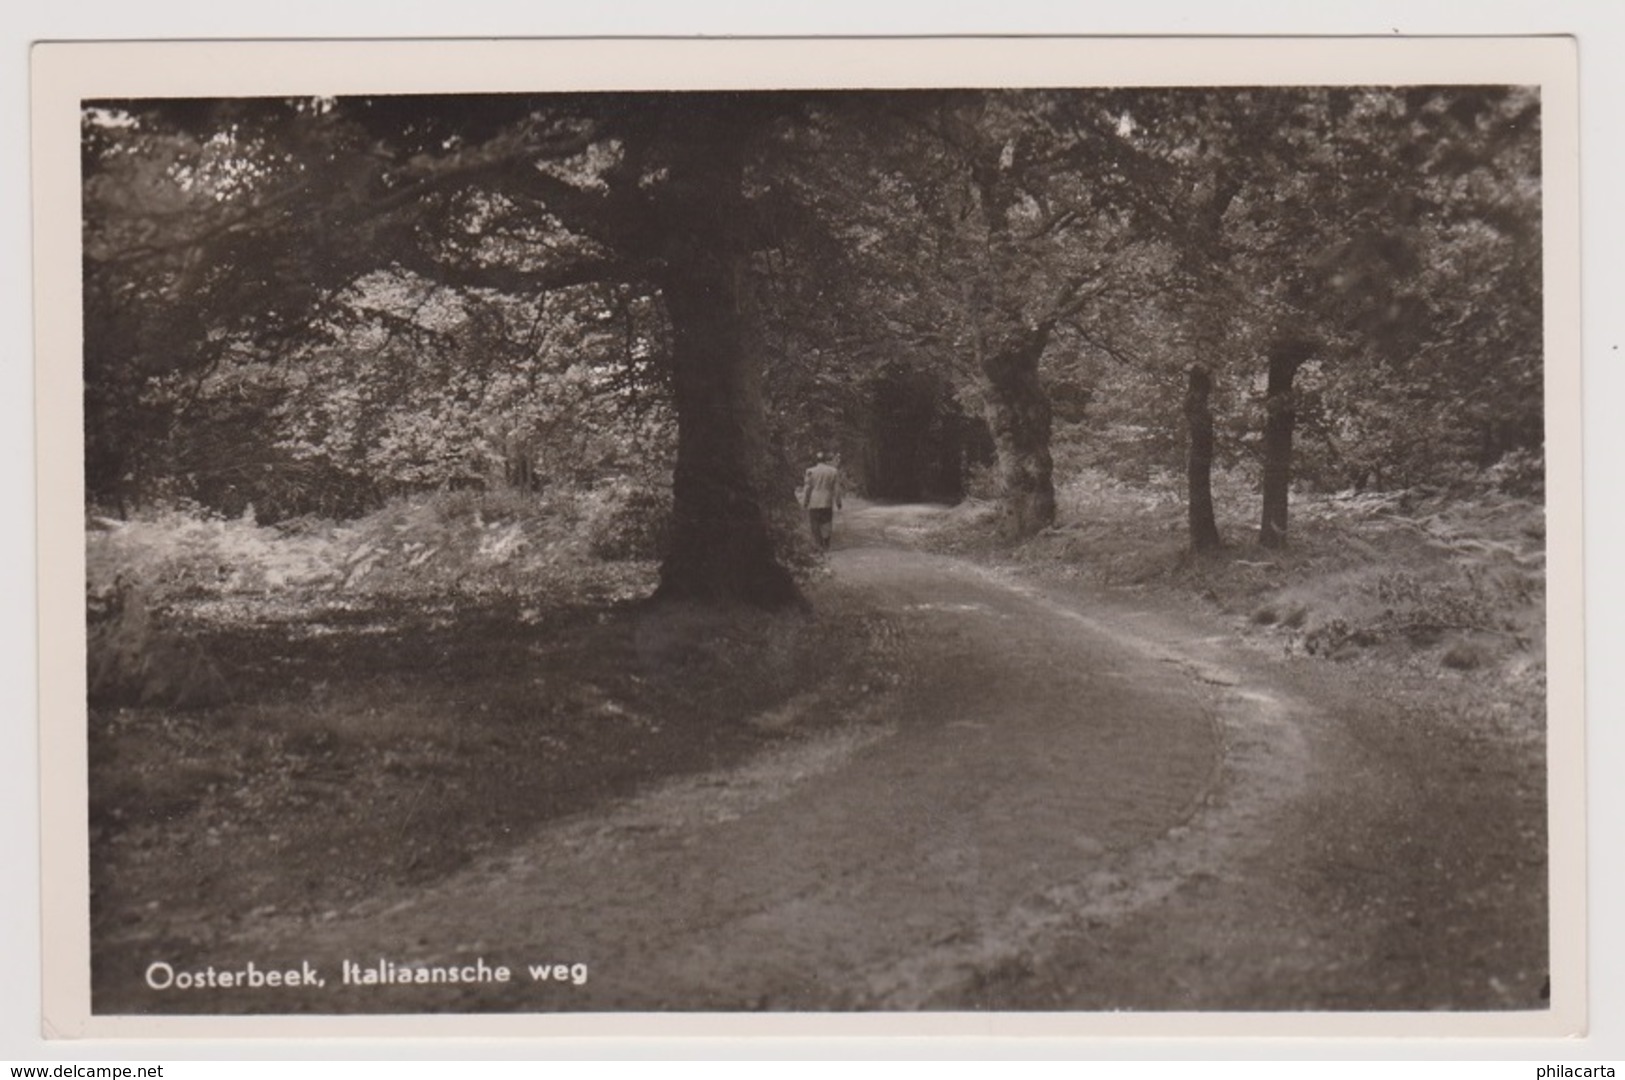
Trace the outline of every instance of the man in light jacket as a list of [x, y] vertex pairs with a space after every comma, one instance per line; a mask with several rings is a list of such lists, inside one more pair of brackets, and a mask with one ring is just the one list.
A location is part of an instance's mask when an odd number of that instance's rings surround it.
[[841, 508], [842, 498], [840, 475], [837, 465], [838, 456], [831, 452], [820, 455], [816, 464], [807, 470], [801, 494], [802, 505], [807, 510], [810, 529], [820, 550], [827, 551], [831, 540], [834, 510]]

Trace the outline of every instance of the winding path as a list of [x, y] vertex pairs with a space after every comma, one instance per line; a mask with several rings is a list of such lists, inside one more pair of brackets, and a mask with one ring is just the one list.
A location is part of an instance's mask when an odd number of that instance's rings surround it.
[[[328, 994], [302, 996], [299, 1007], [321, 1012], [703, 1010], [1107, 1009], [1417, 1007], [1419, 1003], [1530, 1004], [1542, 973], [1527, 941], [1502, 942], [1505, 895], [1487, 897], [1498, 923], [1462, 938], [1464, 953], [1428, 945], [1430, 924], [1408, 938], [1393, 936], [1437, 897], [1394, 859], [1433, 858], [1466, 823], [1427, 835], [1428, 851], [1374, 850], [1380, 838], [1429, 810], [1400, 767], [1366, 747], [1221, 633], [1204, 635], [1176, 617], [1055, 596], [962, 560], [924, 554], [891, 542], [929, 509], [858, 507], [843, 516], [831, 565], [840, 587], [859, 590], [877, 613], [865, 629], [889, 679], [870, 688], [862, 716], [759, 757], [741, 769], [671, 782], [613, 809], [551, 824], [521, 846], [402, 899], [371, 901], [326, 922], [270, 923], [236, 945], [247, 956], [308, 959], [329, 978]], [[516, 977], [505, 985], [335, 987], [342, 959], [374, 964], [380, 957], [409, 965], [508, 964]], [[530, 963], [587, 964], [586, 982], [530, 979]], [[806, 698], [759, 719], [769, 726], [793, 726], [820, 701]], [[1466, 964], [1431, 982], [1431, 969], [1454, 959]]]

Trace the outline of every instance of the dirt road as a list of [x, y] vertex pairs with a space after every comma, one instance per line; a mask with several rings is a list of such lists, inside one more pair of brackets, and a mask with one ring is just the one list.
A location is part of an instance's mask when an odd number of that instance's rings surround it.
[[[932, 509], [863, 507], [842, 516], [829, 587], [856, 590], [875, 614], [863, 629], [887, 676], [866, 687], [863, 710], [734, 770], [670, 782], [611, 809], [553, 823], [504, 853], [434, 884], [310, 919], [266, 917], [219, 943], [216, 956], [176, 958], [175, 968], [310, 965], [326, 981], [320, 991], [114, 989], [97, 1010], [387, 1012], [500, 1010], [1373, 1009], [1538, 1007], [1545, 960], [1543, 843], [1527, 753], [1400, 724], [1355, 683], [1297, 670], [1242, 647], [1220, 626], [1107, 599], [1049, 592], [967, 562], [910, 550], [902, 540]], [[508, 967], [510, 982], [345, 985], [384, 961], [406, 968]], [[792, 731], [815, 716], [821, 699], [808, 695], [755, 720], [768, 729]], [[1504, 837], [1530, 841], [1508, 859]]]

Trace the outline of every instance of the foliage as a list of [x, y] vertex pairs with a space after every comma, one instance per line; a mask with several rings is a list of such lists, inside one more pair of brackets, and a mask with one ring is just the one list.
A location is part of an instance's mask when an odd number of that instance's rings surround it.
[[88, 599], [87, 692], [91, 705], [123, 703], [189, 708], [215, 705], [230, 699], [229, 687], [212, 659], [198, 645], [161, 627], [153, 612], [149, 589], [138, 580], [121, 575], [93, 587]]
[[[1193, 329], [1235, 386], [1220, 413], [1232, 461], [1259, 429], [1255, 361], [1281, 335], [1308, 335], [1314, 343], [1295, 404], [1304, 436], [1296, 473], [1326, 488], [1370, 484], [1391, 489], [1442, 478], [1462, 462], [1482, 469], [1513, 450], [1538, 453], [1541, 446], [1538, 101], [1517, 89], [1423, 88], [1400, 91], [1364, 89], [1241, 93], [1173, 92], [1124, 96], [1136, 124], [1131, 139], [1190, 178], [1192, 210], [1208, 207], [1204, 236], [1174, 233], [1198, 318]], [[1205, 152], [1190, 154], [1195, 138]]]
[[[654, 483], [670, 471], [674, 433], [668, 398], [659, 379], [643, 371], [654, 363], [652, 347], [638, 325], [638, 305], [598, 290], [554, 293], [529, 306], [458, 294], [414, 281], [375, 280], [365, 283], [368, 303], [343, 341], [309, 355], [290, 375], [272, 417], [282, 432], [278, 447], [301, 462], [369, 482], [382, 496], [447, 487], [575, 487], [601, 480]], [[409, 310], [414, 316], [404, 331], [384, 328]]]
[[216, 704], [230, 697], [215, 661], [182, 626], [239, 621], [249, 609], [320, 610], [381, 601], [441, 604], [492, 596], [522, 596], [536, 604], [627, 599], [648, 587], [670, 515], [666, 494], [621, 481], [584, 488], [554, 488], [543, 494], [515, 490], [447, 492], [392, 500], [373, 514], [346, 523], [307, 517], [269, 527], [247, 517], [227, 518], [190, 506], [140, 516], [126, 522], [102, 520], [88, 533], [87, 560], [90, 696], [98, 704], [164, 704], [191, 709]]
[[[1517, 87], [1344, 88], [372, 98], [90, 102], [83, 113], [87, 483], [91, 506], [119, 513], [186, 498], [233, 517], [357, 516], [400, 494], [465, 487], [673, 483], [672, 575], [782, 595], [782, 580], [765, 566], [791, 549], [793, 508], [779, 505], [810, 453], [835, 443], [855, 462], [914, 455], [958, 414], [990, 422], [1000, 494], [1029, 497], [1024, 529], [1048, 521], [1051, 459], [1096, 464], [1140, 480], [1180, 464], [1182, 372], [1197, 361], [1213, 369], [1219, 466], [1251, 470], [1261, 451], [1262, 359], [1286, 341], [1305, 353], [1293, 394], [1298, 480], [1324, 491], [1463, 482], [1491, 467], [1534, 491], [1542, 448], [1538, 99]], [[909, 437], [881, 446], [888, 378], [947, 388]], [[963, 480], [975, 459], [972, 424], [945, 464]]]
[[[1130, 483], [1094, 467], [1078, 466], [1060, 488], [1062, 523], [1013, 548], [998, 541], [987, 503], [969, 502], [924, 542], [939, 550], [1011, 560], [1026, 573], [1202, 602], [1226, 617], [1234, 633], [1255, 639], [1274, 653], [1372, 665], [1378, 671], [1472, 672], [1474, 692], [1511, 702], [1535, 721], [1542, 715], [1545, 663], [1545, 518], [1539, 499], [1509, 494], [1482, 480], [1471, 492], [1299, 494], [1298, 537], [1292, 548], [1274, 551], [1241, 544], [1200, 556], [1187, 549], [1183, 484], [1173, 471]], [[1213, 479], [1221, 531], [1234, 535], [1243, 530], [1254, 478], [1221, 470]]]
[[282, 594], [319, 598], [379, 594], [398, 598], [491, 593], [594, 589], [604, 563], [627, 562], [644, 574], [658, 554], [658, 541], [669, 506], [662, 492], [619, 481], [582, 488], [555, 488], [541, 494], [514, 490], [445, 492], [394, 499], [360, 520], [338, 521], [305, 517], [270, 527], [246, 518], [229, 519], [192, 508], [162, 512], [91, 530], [87, 551], [88, 586], [93, 597], [112, 592], [117, 581], [138, 582], [158, 610], [182, 601]]

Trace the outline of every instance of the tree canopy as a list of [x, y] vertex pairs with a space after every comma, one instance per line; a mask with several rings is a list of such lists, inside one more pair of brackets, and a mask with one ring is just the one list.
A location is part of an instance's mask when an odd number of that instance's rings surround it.
[[[1138, 467], [1174, 467], [1186, 447], [1186, 369], [1206, 369], [1218, 461], [1263, 470], [1265, 539], [1284, 531], [1287, 484], [1400, 485], [1441, 480], [1542, 451], [1539, 98], [1517, 87], [1330, 88], [617, 94], [96, 101], [82, 111], [87, 498], [102, 508], [184, 496], [229, 512], [349, 514], [391, 494], [455, 484], [583, 482], [629, 474], [671, 489], [673, 522], [661, 593], [707, 600], [794, 601], [776, 523], [799, 458], [831, 442], [892, 460], [876, 409], [943, 440], [944, 423], [985, 425], [1008, 533], [1023, 537], [1055, 520], [1054, 450], [1134, 457]], [[959, 433], [941, 469], [963, 471], [970, 438]]]

